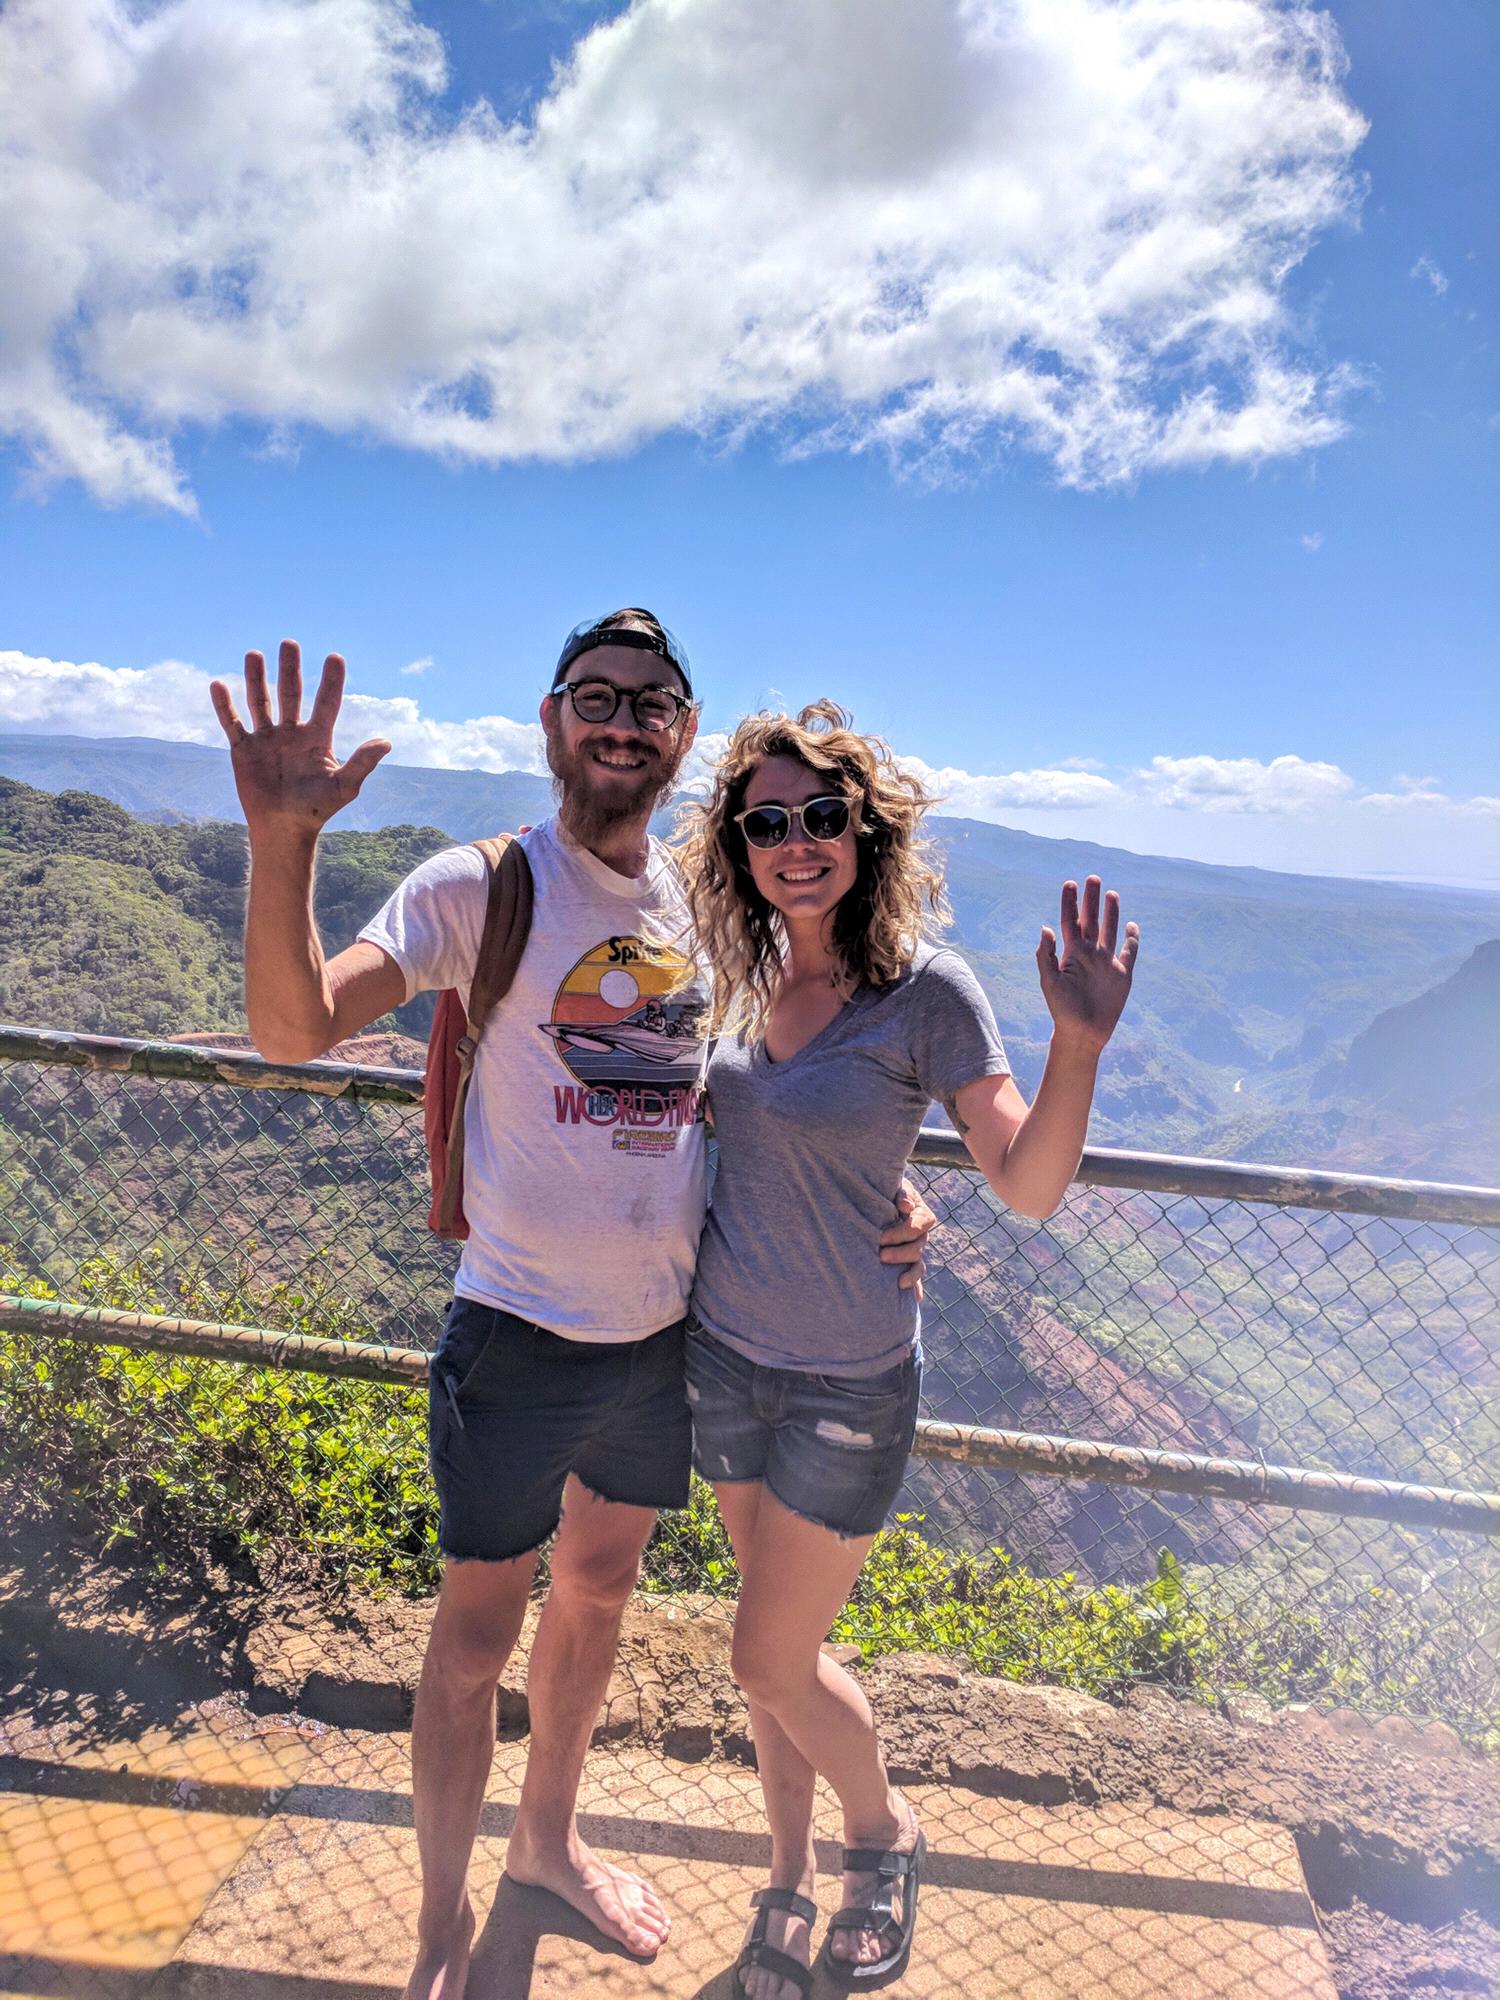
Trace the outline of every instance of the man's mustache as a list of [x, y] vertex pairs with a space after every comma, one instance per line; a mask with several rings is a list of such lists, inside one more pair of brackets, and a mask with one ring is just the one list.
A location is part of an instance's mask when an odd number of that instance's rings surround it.
[[584, 739], [579, 746], [579, 754], [585, 756], [594, 751], [603, 750], [612, 750], [643, 758], [650, 762], [660, 763], [664, 761], [664, 752], [648, 740], [603, 737], [595, 739]]

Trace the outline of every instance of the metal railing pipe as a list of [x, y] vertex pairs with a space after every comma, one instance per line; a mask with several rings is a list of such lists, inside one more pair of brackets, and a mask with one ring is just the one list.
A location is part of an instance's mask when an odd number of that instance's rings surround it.
[[[1265, 1204], [1436, 1222], [1500, 1226], [1500, 1189], [1386, 1177], [1099, 1148], [1084, 1150], [1076, 1180], [1077, 1184]], [[976, 1170], [965, 1145], [954, 1131], [924, 1127], [910, 1157], [919, 1164]]]
[[[914, 1457], [1241, 1501], [1248, 1504], [1374, 1519], [1500, 1537], [1500, 1495], [1089, 1440], [951, 1424], [923, 1418], [918, 1424]], [[191, 1355], [235, 1363], [372, 1381], [400, 1388], [420, 1387], [427, 1378], [428, 1356], [421, 1351], [248, 1327], [0, 1295], [0, 1330]]]
[[238, 1325], [0, 1294], [0, 1332], [33, 1334], [148, 1352], [161, 1351], [261, 1367], [372, 1381], [395, 1387], [422, 1387], [427, 1380], [428, 1356], [420, 1350]]
[[1441, 1488], [1342, 1473], [1174, 1452], [1161, 1449], [922, 1420], [913, 1454], [930, 1459], [1214, 1497], [1296, 1510], [1373, 1518], [1408, 1525], [1425, 1525], [1500, 1537], [1500, 1493]]
[[[1500, 1189], [1093, 1147], [1083, 1153], [1075, 1184], [1445, 1223], [1500, 1227]], [[252, 1053], [153, 1040], [78, 1034], [0, 1023], [0, 1061], [24, 1061], [155, 1078], [415, 1105], [422, 1102], [424, 1079], [421, 1071], [323, 1061], [297, 1065], [273, 1064]], [[915, 1163], [974, 1171], [972, 1160], [956, 1132], [924, 1127], [911, 1156]]]

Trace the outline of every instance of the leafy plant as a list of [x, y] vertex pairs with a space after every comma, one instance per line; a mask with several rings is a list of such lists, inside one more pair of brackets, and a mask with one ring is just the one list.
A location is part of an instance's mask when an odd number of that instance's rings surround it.
[[[30, 1331], [0, 1335], [0, 1405], [6, 1412], [0, 1479], [33, 1505], [66, 1504], [87, 1514], [107, 1546], [128, 1542], [145, 1556], [190, 1549], [272, 1574], [293, 1571], [331, 1586], [424, 1594], [438, 1583], [437, 1512], [427, 1468], [424, 1393], [296, 1371], [87, 1343]], [[1205, 1698], [1223, 1688], [1251, 1688], [1277, 1702], [1318, 1699], [1443, 1714], [1473, 1740], [1500, 1749], [1500, 1716], [1474, 1710], [1484, 1612], [1457, 1587], [1417, 1598], [1353, 1572], [1313, 1576], [1276, 1555], [1219, 1571], [1187, 1570], [1165, 1549], [1143, 1583], [1098, 1585], [1073, 1575], [1034, 1576], [999, 1546], [972, 1553], [938, 1546], [921, 1515], [905, 1514], [878, 1537], [830, 1636], [857, 1644], [866, 1659], [906, 1649], [950, 1655], [989, 1675], [1059, 1684], [1108, 1698], [1146, 1680]], [[362, 1337], [360, 1303], [341, 1294], [317, 1254], [293, 1280], [257, 1285], [248, 1246], [240, 1268], [226, 1282], [191, 1267], [168, 1280], [159, 1254], [89, 1260], [75, 1287], [80, 1302], [342, 1338]], [[695, 1478], [688, 1508], [663, 1516], [645, 1555], [643, 1589], [732, 1597], [739, 1572], [710, 1488]], [[0, 1245], [0, 1291], [45, 1301], [56, 1293]]]

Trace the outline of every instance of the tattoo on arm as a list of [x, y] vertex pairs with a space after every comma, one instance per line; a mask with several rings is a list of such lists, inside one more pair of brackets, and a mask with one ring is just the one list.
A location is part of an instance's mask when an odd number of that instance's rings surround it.
[[959, 1113], [956, 1095], [943, 1099], [943, 1107], [959, 1137], [965, 1137], [969, 1129], [968, 1125]]

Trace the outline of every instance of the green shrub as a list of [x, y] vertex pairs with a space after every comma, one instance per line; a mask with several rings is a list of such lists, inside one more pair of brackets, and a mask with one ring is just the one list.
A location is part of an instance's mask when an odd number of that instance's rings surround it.
[[[426, 1464], [425, 1392], [285, 1370], [72, 1341], [38, 1332], [0, 1334], [0, 1406], [6, 1413], [0, 1478], [36, 1505], [69, 1504], [86, 1514], [109, 1545], [129, 1540], [145, 1557], [179, 1562], [183, 1549], [374, 1591], [431, 1592], [438, 1582], [437, 1511]], [[1146, 1680], [1205, 1697], [1212, 1689], [1251, 1688], [1275, 1701], [1323, 1700], [1444, 1715], [1473, 1740], [1500, 1748], [1500, 1716], [1477, 1709], [1473, 1692], [1484, 1684], [1484, 1607], [1460, 1584], [1420, 1598], [1351, 1571], [1321, 1572], [1275, 1548], [1221, 1571], [1189, 1570], [1163, 1549], [1151, 1579], [1128, 1586], [1030, 1574], [1003, 1550], [953, 1551], [928, 1540], [922, 1515], [904, 1515], [878, 1537], [830, 1636], [857, 1644], [866, 1658], [910, 1649], [954, 1656], [993, 1676], [1059, 1684], [1108, 1698]], [[101, 1255], [82, 1268], [74, 1293], [80, 1303], [342, 1338], [361, 1337], [360, 1306], [339, 1293], [316, 1255], [294, 1281], [259, 1287], [247, 1263], [226, 1285], [191, 1271], [168, 1282], [155, 1255], [124, 1262]], [[711, 1489], [695, 1478], [688, 1508], [662, 1516], [645, 1556], [644, 1589], [732, 1597], [739, 1577]], [[56, 1295], [0, 1245], [0, 1291], [43, 1300]]]
[[951, 1554], [929, 1544], [920, 1531], [921, 1516], [904, 1515], [878, 1538], [834, 1627], [834, 1637], [859, 1644], [866, 1658], [896, 1650], [929, 1651], [966, 1658], [982, 1672], [1016, 1680], [1042, 1680], [1107, 1697], [1145, 1679], [1192, 1690], [1206, 1649], [1206, 1622], [1191, 1606], [1176, 1557], [1161, 1550], [1154, 1579], [1135, 1586], [1082, 1584], [1073, 1574], [1052, 1578], [1031, 1576], [1000, 1548], [979, 1555]]
[[[425, 1393], [292, 1371], [25, 1334], [0, 1335], [0, 1398], [7, 1410], [5, 1456], [34, 1499], [72, 1501], [99, 1523], [107, 1546], [128, 1538], [149, 1551], [184, 1543], [215, 1555], [248, 1557], [264, 1567], [314, 1569], [365, 1588], [432, 1589], [439, 1574], [435, 1504], [426, 1464]], [[342, 1338], [359, 1332], [351, 1303], [332, 1292], [315, 1260], [302, 1279], [257, 1291], [247, 1274], [216, 1290], [189, 1275], [162, 1296], [149, 1258], [124, 1265], [101, 1256], [83, 1268], [77, 1301]], [[53, 1297], [49, 1286], [24, 1276], [0, 1248], [0, 1289], [30, 1297]]]

